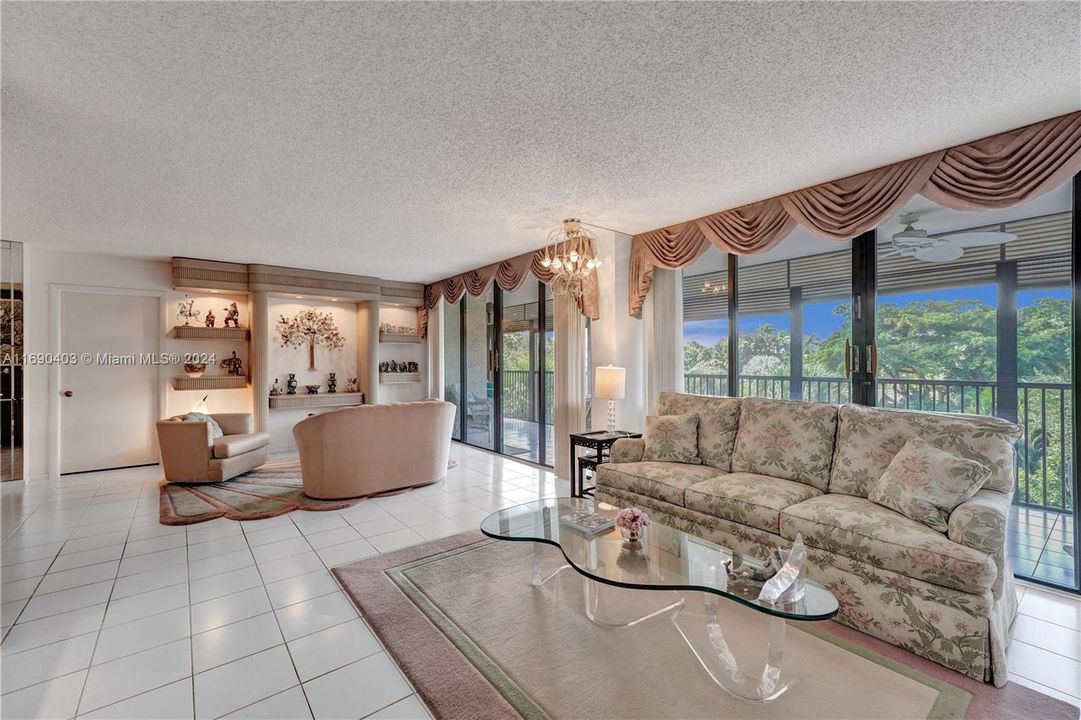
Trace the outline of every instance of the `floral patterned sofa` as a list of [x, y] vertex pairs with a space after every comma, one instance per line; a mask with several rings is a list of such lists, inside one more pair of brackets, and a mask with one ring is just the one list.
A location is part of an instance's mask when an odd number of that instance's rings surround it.
[[[1022, 433], [1016, 425], [991, 417], [939, 414], [757, 398], [719, 398], [663, 392], [657, 409], [660, 415], [697, 414], [699, 464], [643, 461], [644, 439], [620, 439], [612, 448], [611, 462], [598, 468], [596, 498], [618, 506], [635, 505], [649, 510], [657, 520], [750, 555], [762, 556], [770, 547], [787, 544], [800, 532], [808, 549], [808, 576], [830, 588], [841, 602], [840, 622], [979, 680], [1005, 685], [1007, 632], [1017, 607], [1013, 576], [1004, 556], [1011, 496], [1015, 485], [1014, 447]], [[913, 436], [988, 467], [992, 474], [980, 491], [951, 512], [945, 534], [868, 500], [868, 492], [898, 451]]]

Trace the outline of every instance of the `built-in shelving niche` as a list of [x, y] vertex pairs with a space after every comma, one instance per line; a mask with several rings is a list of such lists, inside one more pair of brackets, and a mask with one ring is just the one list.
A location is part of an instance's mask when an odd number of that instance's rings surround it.
[[243, 376], [232, 376], [225, 375], [219, 376], [199, 377], [195, 378], [187, 377], [174, 377], [173, 386], [175, 390], [206, 390], [229, 389], [242, 389], [247, 387], [248, 379]]
[[269, 396], [269, 405], [270, 409], [332, 407], [353, 406], [362, 404], [363, 393], [358, 392], [354, 393], [327, 393], [286, 395]]

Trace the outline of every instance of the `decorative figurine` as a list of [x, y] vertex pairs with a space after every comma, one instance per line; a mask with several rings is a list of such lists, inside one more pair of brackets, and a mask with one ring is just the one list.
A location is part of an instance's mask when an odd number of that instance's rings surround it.
[[194, 310], [194, 300], [188, 299], [188, 295], [185, 295], [185, 300], [178, 302], [178, 311], [177, 316], [184, 319], [184, 326], [190, 326], [191, 319], [197, 319], [201, 315], [200, 311]]
[[327, 381], [328, 393], [335, 393], [337, 384], [336, 373], [330, 371], [329, 377]]
[[284, 392], [282, 388], [279, 383], [279, 379], [275, 378], [272, 386], [269, 391], [270, 396], [281, 396]]
[[408, 368], [407, 372], [412, 373], [419, 373], [419, 363], [411, 360], [408, 364]]
[[286, 384], [287, 388], [287, 394], [291, 395], [295, 395], [298, 385], [295, 375], [295, 373], [288, 373], [288, 379]]
[[[357, 392], [358, 388], [358, 383], [357, 378], [349, 378], [347, 380], [345, 392], [348, 393], [353, 393]], [[363, 399], [361, 402], [363, 403]]]
[[207, 311], [205, 318], [205, 323], [206, 327], [211, 328], [215, 327], [215, 323], [216, 319], [211, 309]]
[[228, 328], [231, 321], [236, 329], [240, 329], [239, 314], [237, 303], [232, 302], [228, 308], [224, 308], [227, 313], [224, 320], [224, 327]]
[[243, 368], [242, 361], [237, 357], [235, 349], [232, 353], [231, 357], [224, 359], [219, 363], [219, 367], [226, 370], [228, 375], [233, 376], [239, 376], [243, 374]]
[[315, 384], [317, 385], [306, 385], [307, 393], [311, 395], [318, 394], [321, 385]]

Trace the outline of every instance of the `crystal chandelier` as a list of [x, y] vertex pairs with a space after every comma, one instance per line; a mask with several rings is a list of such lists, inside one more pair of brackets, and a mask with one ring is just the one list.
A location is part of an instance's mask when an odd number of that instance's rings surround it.
[[553, 271], [553, 278], [550, 284], [554, 295], [567, 295], [578, 299], [591, 288], [595, 280], [593, 271], [601, 265], [601, 260], [595, 257], [592, 250], [592, 243], [596, 238], [591, 232], [583, 228], [580, 219], [563, 219], [562, 226], [550, 232], [541, 262], [542, 266]]

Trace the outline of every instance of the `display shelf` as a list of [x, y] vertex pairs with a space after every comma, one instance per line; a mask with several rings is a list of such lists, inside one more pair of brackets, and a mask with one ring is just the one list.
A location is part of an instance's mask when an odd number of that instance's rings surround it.
[[190, 377], [173, 377], [173, 387], [177, 390], [204, 390], [227, 389], [243, 389], [248, 385], [248, 379], [244, 376], [235, 376], [224, 375], [220, 376], [207, 376], [194, 378]]
[[417, 373], [379, 373], [379, 383], [384, 384], [420, 383], [420, 372]]
[[379, 333], [379, 343], [403, 343], [418, 344], [422, 342], [422, 337], [418, 334]]
[[173, 331], [175, 337], [179, 339], [202, 340], [224, 340], [247, 341], [250, 334], [249, 329], [244, 328], [207, 327], [206, 326], [174, 326]]
[[334, 393], [302, 394], [269, 396], [269, 408], [274, 409], [350, 406], [362, 404], [364, 394], [359, 392], [351, 393], [340, 392]]

